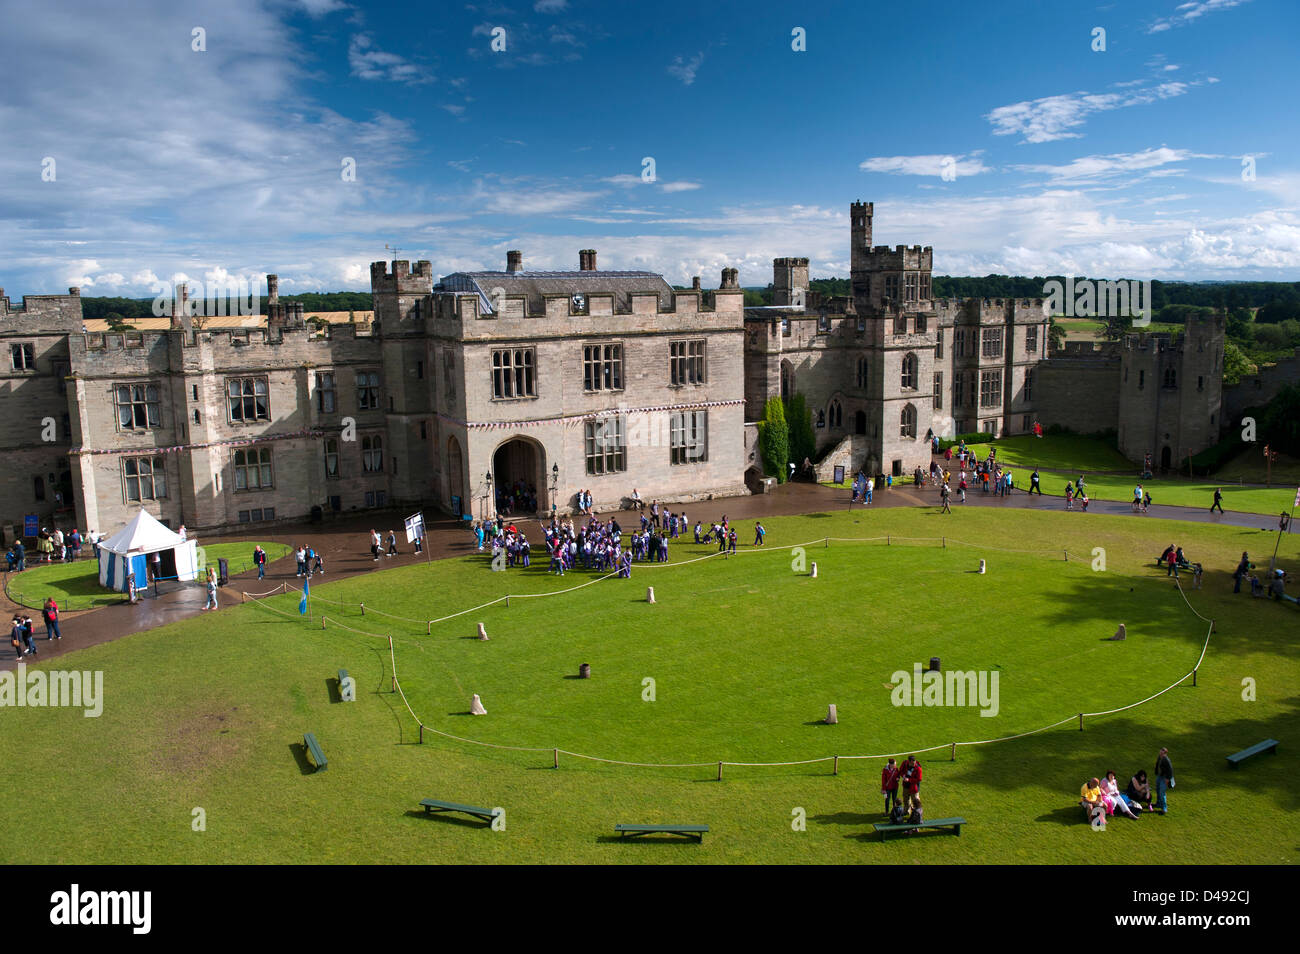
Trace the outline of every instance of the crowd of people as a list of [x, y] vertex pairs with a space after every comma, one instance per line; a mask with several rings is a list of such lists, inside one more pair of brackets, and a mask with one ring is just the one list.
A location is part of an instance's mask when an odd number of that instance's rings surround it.
[[44, 527], [37, 533], [35, 548], [36, 556], [29, 561], [27, 549], [21, 538], [15, 541], [6, 551], [7, 571], [20, 572], [32, 565], [57, 562], [74, 562], [79, 558], [84, 543], [91, 543], [97, 558], [101, 535], [92, 530], [83, 536], [76, 527], [66, 532], [56, 528], [52, 531]]
[[1175, 786], [1175, 779], [1167, 748], [1162, 747], [1157, 756], [1155, 767], [1156, 782], [1154, 796], [1147, 772], [1143, 768], [1134, 773], [1124, 790], [1120, 791], [1116, 774], [1113, 770], [1107, 771], [1103, 778], [1093, 777], [1081, 785], [1080, 804], [1088, 821], [1096, 826], [1104, 825], [1106, 818], [1119, 814], [1135, 819], [1143, 812], [1156, 812], [1162, 815], [1169, 813], [1167, 791]]
[[[615, 515], [603, 520], [591, 511], [590, 495], [584, 491], [576, 495], [582, 510], [575, 518], [553, 514], [548, 521], [540, 521], [548, 572], [562, 575], [576, 568], [617, 574], [629, 579], [634, 562], [668, 562], [669, 544], [692, 533], [691, 524], [686, 511], [675, 512], [655, 501], [647, 509], [634, 488], [631, 498], [639, 526], [623, 528]], [[509, 568], [532, 566], [532, 545], [522, 527], [500, 511], [493, 519], [475, 521], [470, 528], [478, 552], [490, 552], [494, 566]], [[698, 519], [692, 529], [695, 545], [717, 545], [718, 552], [735, 553], [739, 545], [739, 530], [724, 513], [720, 521], [712, 522], [707, 529]], [[765, 546], [766, 530], [759, 520], [755, 522], [753, 547]], [[377, 532], [372, 531], [372, 553], [378, 554]]]

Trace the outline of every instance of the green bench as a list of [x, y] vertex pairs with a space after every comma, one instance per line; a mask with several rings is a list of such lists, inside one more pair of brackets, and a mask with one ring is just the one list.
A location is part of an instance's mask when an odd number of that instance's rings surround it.
[[1232, 768], [1238, 768], [1241, 762], [1258, 754], [1265, 752], [1275, 754], [1278, 744], [1276, 740], [1269, 739], [1226, 757]]
[[423, 799], [420, 803], [425, 809], [426, 815], [441, 812], [454, 812], [472, 815], [490, 823], [496, 818], [498, 814], [495, 810], [470, 806], [431, 799]]
[[702, 843], [704, 834], [710, 830], [708, 825], [642, 825], [619, 824], [614, 827], [620, 838], [630, 838], [650, 834], [674, 834], [688, 838], [692, 838]]
[[316, 765], [317, 771], [325, 770], [328, 766], [328, 762], [318, 742], [313, 733], [306, 733], [303, 738], [305, 748], [309, 751]]
[[349, 675], [347, 669], [339, 669], [337, 675], [339, 687], [340, 701], [355, 701], [355, 689], [348, 690], [349, 680]]
[[898, 833], [930, 828], [936, 829], [943, 828], [951, 828], [956, 836], [960, 836], [962, 824], [966, 824], [965, 818], [956, 817], [950, 818], [937, 819], [916, 824], [906, 822], [897, 824], [889, 823], [873, 825], [874, 830], [880, 832], [882, 841], [887, 839], [889, 833]]

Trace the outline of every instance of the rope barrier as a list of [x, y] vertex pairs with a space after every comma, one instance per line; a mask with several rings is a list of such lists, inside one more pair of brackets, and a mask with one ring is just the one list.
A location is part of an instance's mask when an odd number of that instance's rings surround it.
[[[724, 767], [786, 767], [834, 762], [837, 775], [839, 761], [872, 760], [904, 754], [920, 754], [950, 748], [954, 761], [957, 747], [985, 745], [1016, 740], [1054, 729], [1078, 719], [1082, 731], [1085, 719], [1110, 715], [1143, 705], [1175, 688], [1191, 676], [1195, 686], [1195, 675], [1205, 657], [1214, 628], [1214, 621], [1203, 616], [1192, 606], [1177, 579], [1176, 586], [1185, 603], [1194, 615], [1210, 624], [1197, 662], [1193, 669], [1173, 683], [1140, 701], [1113, 709], [1072, 715], [1051, 724], [1016, 734], [983, 740], [958, 741], [922, 748], [908, 748], [882, 754], [828, 756], [802, 760], [761, 762], [717, 761], [685, 763], [648, 763], [605, 758], [553, 747], [507, 745], [460, 737], [424, 724], [411, 705], [397, 676], [394, 643], [391, 635], [371, 633], [353, 628], [336, 620], [328, 619], [334, 625], [357, 634], [389, 640], [393, 690], [399, 694], [405, 707], [419, 727], [421, 743], [425, 730], [450, 740], [499, 750], [552, 753], [554, 766], [558, 768], [560, 754], [592, 762], [638, 768], [665, 768], [672, 769], [717, 767], [719, 781]], [[530, 594], [510, 594], [469, 609], [428, 621], [383, 614], [391, 618], [426, 624], [426, 631], [434, 623], [448, 620], [510, 600], [511, 596], [526, 598], [563, 595], [615, 577], [617, 571], [562, 590]], [[910, 542], [939, 542], [946, 546], [946, 538], [890, 537], [852, 538], [821, 538], [826, 545], [833, 539], [838, 542], [863, 543], [898, 540]], [[744, 553], [773, 552], [811, 546], [805, 543], [763, 549], [751, 548]], [[243, 594], [252, 598], [255, 604], [292, 618], [293, 614], [269, 605], [253, 594]], [[1054, 552], [1056, 547], [1027, 550], [987, 547], [1011, 553], [1035, 553]], [[724, 554], [720, 552], [691, 560], [662, 565], [683, 566]], [[982, 546], [954, 540], [955, 545]], [[324, 600], [340, 607], [347, 604]], [[287, 593], [287, 584], [280, 585]]]

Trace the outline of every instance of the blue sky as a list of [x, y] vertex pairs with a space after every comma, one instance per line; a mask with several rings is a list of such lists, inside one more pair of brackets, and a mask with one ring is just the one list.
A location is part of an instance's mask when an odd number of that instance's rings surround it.
[[[368, 289], [368, 265], [395, 244], [403, 258], [432, 260], [435, 273], [504, 266], [506, 249], [522, 248], [527, 268], [576, 268], [579, 248], [597, 248], [600, 268], [649, 268], [680, 284], [699, 274], [713, 288], [723, 267], [739, 267], [743, 285], [768, 283], [773, 256], [808, 255], [814, 276], [848, 275], [850, 201], [875, 201], [875, 243], [933, 245], [938, 274], [1071, 274], [1148, 279], [1300, 279], [1300, 177], [1294, 72], [1300, 8], [1293, 0], [1136, 0], [1099, 4], [1022, 0], [915, 4], [522, 0], [510, 3], [349, 3], [342, 0], [221, 0], [211, 3], [0, 0], [0, 60], [6, 64], [6, 95], [0, 102], [0, 282], [12, 298], [82, 286], [84, 295], [152, 295], [156, 279], [201, 281], [278, 272], [283, 292]], [[492, 50], [495, 29], [504, 29], [505, 51]], [[795, 28], [805, 31], [806, 50], [793, 50]], [[355, 181], [343, 177], [344, 159], [355, 159]], [[202, 28], [206, 50], [195, 51], [194, 29]]]

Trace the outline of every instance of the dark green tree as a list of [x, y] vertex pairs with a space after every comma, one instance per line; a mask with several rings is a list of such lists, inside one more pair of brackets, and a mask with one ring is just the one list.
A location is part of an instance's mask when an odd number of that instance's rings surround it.
[[787, 425], [782, 400], [778, 397], [772, 397], [766, 402], [764, 418], [759, 424], [759, 446], [766, 474], [777, 478], [780, 483], [784, 483], [788, 475], [789, 450]]
[[784, 411], [789, 431], [788, 445], [789, 451], [789, 459], [801, 468], [805, 459], [813, 460], [816, 450], [816, 438], [810, 410], [808, 409], [805, 396], [797, 392], [786, 404]]

